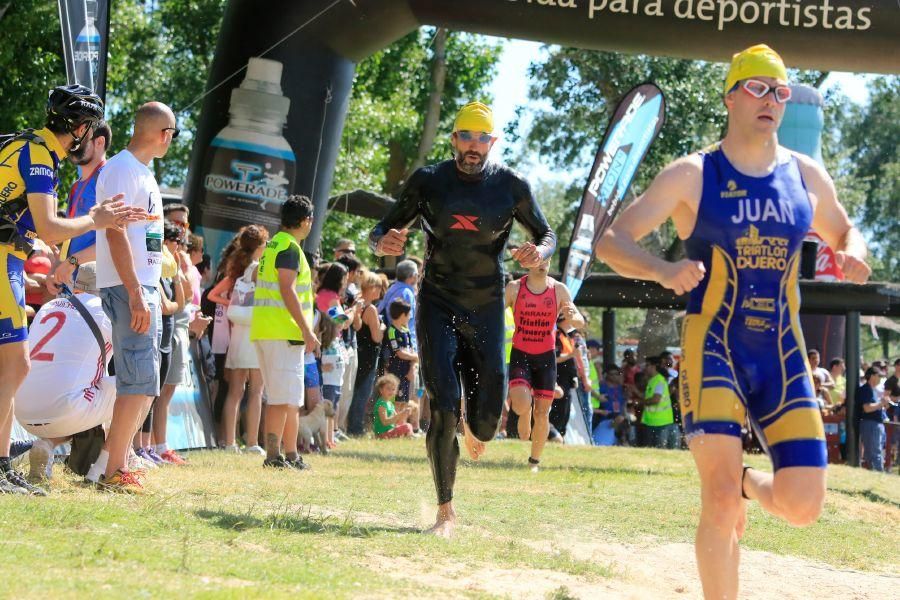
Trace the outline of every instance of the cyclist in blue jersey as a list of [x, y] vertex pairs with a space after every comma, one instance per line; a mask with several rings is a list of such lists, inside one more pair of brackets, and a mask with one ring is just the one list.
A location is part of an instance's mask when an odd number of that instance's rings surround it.
[[[106, 163], [106, 154], [111, 142], [111, 129], [105, 121], [101, 121], [93, 131], [90, 140], [85, 140], [77, 152], [70, 153], [68, 160], [79, 167], [80, 178], [72, 184], [67, 202], [67, 217], [71, 219], [89, 214], [91, 209], [96, 205], [96, 186], [99, 175]], [[54, 294], [58, 293], [60, 284], [72, 286], [78, 265], [96, 260], [96, 232], [92, 230], [66, 241], [62, 246], [59, 259], [60, 263], [56, 265], [52, 274], [48, 279], [47, 287]]]
[[[826, 486], [826, 451], [824, 433], [800, 330], [798, 273], [802, 240], [811, 227], [831, 245], [848, 281], [864, 283], [869, 275], [866, 244], [837, 199], [834, 185], [826, 170], [810, 158], [778, 146], [777, 131], [791, 93], [784, 64], [778, 54], [763, 44], [735, 54], [725, 83], [724, 100], [728, 113], [728, 130], [721, 143], [670, 163], [603, 236], [596, 255], [624, 276], [657, 281], [678, 294], [691, 293], [683, 329], [680, 392], [684, 430], [701, 479], [701, 514], [696, 539], [697, 562], [706, 598], [736, 598], [738, 591], [739, 542], [746, 524], [746, 500], [756, 500], [764, 510], [798, 527], [814, 523], [822, 510]], [[688, 257], [672, 264], [648, 253], [636, 243], [671, 217]], [[772, 460], [774, 475], [742, 467], [741, 427], [748, 418]]]

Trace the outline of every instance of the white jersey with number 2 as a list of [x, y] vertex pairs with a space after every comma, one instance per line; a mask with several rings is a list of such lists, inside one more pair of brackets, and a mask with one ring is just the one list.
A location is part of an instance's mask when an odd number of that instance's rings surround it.
[[[54, 396], [58, 397], [97, 386], [105, 373], [99, 345], [89, 326], [71, 302], [65, 298], [57, 298], [43, 305], [34, 317], [29, 333], [31, 369], [24, 383], [17, 393], [17, 397]], [[112, 357], [111, 333], [112, 329], [111, 322], [104, 312], [100, 298], [89, 294], [78, 294], [77, 298], [85, 306], [99, 328], [107, 349], [107, 361]]]

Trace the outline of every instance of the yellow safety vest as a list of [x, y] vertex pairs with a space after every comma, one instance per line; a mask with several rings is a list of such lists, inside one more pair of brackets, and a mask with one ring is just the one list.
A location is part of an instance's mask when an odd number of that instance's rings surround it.
[[505, 312], [505, 344], [506, 362], [509, 363], [511, 358], [511, 353], [513, 345], [513, 341], [515, 330], [515, 320], [513, 311], [511, 307], [506, 307]]
[[295, 289], [300, 301], [301, 309], [309, 325], [313, 321], [313, 299], [310, 269], [303, 252], [295, 238], [282, 230], [269, 241], [259, 263], [255, 289], [250, 338], [252, 340], [267, 340], [265, 339], [303, 341], [303, 336], [299, 326], [288, 311], [281, 293], [275, 259], [279, 253], [294, 246], [299, 254], [299, 269], [295, 285]]
[[[596, 364], [592, 359], [589, 363], [590, 368], [589, 373], [589, 378], [594, 391], [599, 393], [600, 385], [600, 374]], [[593, 394], [590, 396], [593, 409], [600, 409], [600, 399]]]
[[648, 381], [645, 391], [645, 399], [651, 399], [655, 394], [655, 389], [661, 382], [664, 390], [662, 397], [659, 403], [655, 405], [645, 405], [643, 411], [641, 420], [644, 425], [657, 427], [668, 425], [674, 423], [674, 418], [671, 400], [668, 389], [668, 384], [665, 378], [662, 374], [658, 373]]

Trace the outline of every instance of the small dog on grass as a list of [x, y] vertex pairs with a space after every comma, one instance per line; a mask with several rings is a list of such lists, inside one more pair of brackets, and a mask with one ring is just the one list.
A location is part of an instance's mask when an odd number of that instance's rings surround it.
[[327, 418], [334, 418], [334, 409], [330, 402], [324, 401], [320, 401], [313, 409], [306, 414], [299, 417], [299, 433], [298, 448], [301, 453], [310, 453], [312, 448], [313, 442], [320, 453], [327, 455], [329, 451], [325, 442], [326, 437]]

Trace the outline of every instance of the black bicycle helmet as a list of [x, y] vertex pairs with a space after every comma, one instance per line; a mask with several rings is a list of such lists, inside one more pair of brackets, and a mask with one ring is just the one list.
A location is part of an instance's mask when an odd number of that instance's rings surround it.
[[75, 143], [70, 151], [77, 150], [83, 139], [87, 136], [87, 132], [79, 138], [74, 135], [74, 131], [83, 123], [90, 122], [91, 126], [88, 131], [104, 118], [104, 102], [90, 88], [77, 84], [55, 87], [50, 93], [47, 105], [47, 116], [48, 124], [55, 129], [59, 129], [71, 134], [75, 137]]

